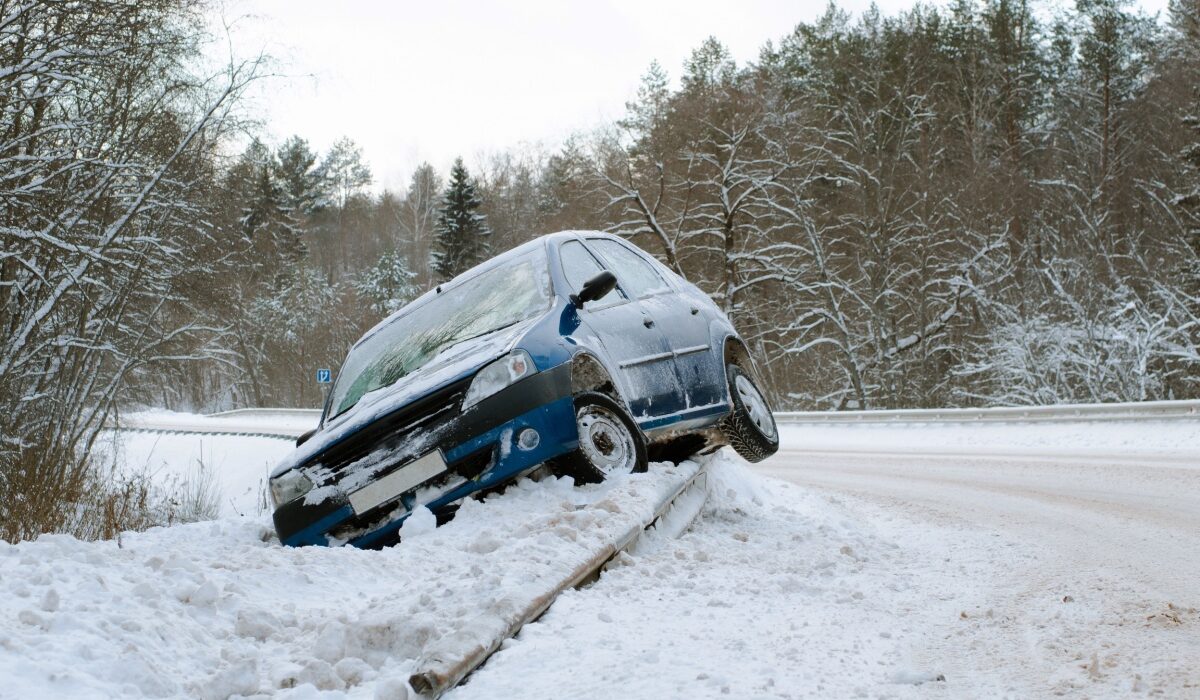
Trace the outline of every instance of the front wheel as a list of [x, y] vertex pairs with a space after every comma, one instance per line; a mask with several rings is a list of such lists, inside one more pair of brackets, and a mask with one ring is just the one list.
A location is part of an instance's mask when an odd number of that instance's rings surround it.
[[598, 483], [614, 475], [645, 471], [647, 467], [646, 445], [643, 436], [627, 410], [616, 401], [604, 394], [589, 392], [576, 396], [574, 404], [579, 444], [577, 449], [551, 461], [550, 465], [555, 473], [571, 477], [578, 483]]
[[749, 374], [735, 365], [727, 365], [727, 374], [733, 411], [719, 425], [729, 444], [740, 456], [750, 462], [759, 462], [774, 454], [778, 450], [779, 442], [777, 427], [772, 413], [764, 397]]

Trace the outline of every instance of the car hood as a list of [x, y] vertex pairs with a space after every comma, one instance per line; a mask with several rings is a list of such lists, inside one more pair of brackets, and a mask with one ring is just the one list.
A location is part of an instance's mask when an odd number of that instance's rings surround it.
[[391, 385], [366, 394], [350, 409], [325, 423], [318, 432], [277, 465], [270, 475], [274, 477], [303, 464], [344, 439], [378, 420], [420, 398], [473, 374], [486, 364], [510, 351], [539, 318], [535, 317], [496, 331], [464, 341], [446, 349], [425, 365]]

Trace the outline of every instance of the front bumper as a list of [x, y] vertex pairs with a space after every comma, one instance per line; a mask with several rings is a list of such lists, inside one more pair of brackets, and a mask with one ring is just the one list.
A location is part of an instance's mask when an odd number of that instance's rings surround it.
[[[348, 544], [360, 547], [380, 546], [394, 539], [399, 528], [414, 508], [422, 505], [434, 510], [455, 502], [476, 491], [496, 486], [528, 471], [545, 461], [575, 449], [578, 443], [570, 385], [570, 365], [564, 364], [530, 376], [486, 399], [465, 412], [459, 413], [437, 429], [445, 437], [436, 442], [451, 472], [465, 475], [425, 502], [415, 498], [422, 485], [368, 512], [356, 514], [343, 494], [331, 496], [319, 503], [307, 504], [304, 496], [280, 506], [274, 511], [274, 523], [282, 543], [289, 546]], [[516, 444], [517, 436], [528, 427], [537, 430], [540, 439], [536, 447], [524, 450]]]

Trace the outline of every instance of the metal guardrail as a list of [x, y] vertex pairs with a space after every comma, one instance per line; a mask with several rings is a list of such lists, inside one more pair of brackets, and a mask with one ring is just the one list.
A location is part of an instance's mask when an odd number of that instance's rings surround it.
[[293, 441], [305, 431], [275, 430], [251, 430], [234, 428], [228, 429], [191, 428], [179, 427], [161, 427], [138, 425], [107, 425], [105, 429], [121, 432], [174, 435], [203, 435], [253, 437], [276, 439]]
[[[1183, 419], [1200, 420], [1200, 400], [1152, 402], [980, 408], [838, 411], [775, 412], [776, 420], [785, 424], [867, 424], [1004, 422], [1009, 423], [1042, 422], [1151, 421]], [[293, 440], [317, 424], [321, 411], [316, 409], [272, 408], [247, 408], [200, 416], [169, 415], [127, 416], [107, 427], [117, 430], [177, 434], [190, 433], [263, 437]]]
[[549, 589], [527, 601], [503, 621], [481, 619], [470, 622], [461, 629], [436, 642], [419, 660], [409, 679], [410, 686], [425, 698], [435, 699], [458, 684], [492, 655], [504, 641], [516, 635], [523, 626], [542, 615], [565, 590], [584, 586], [598, 579], [606, 567], [621, 553], [636, 547], [647, 533], [660, 527], [671, 512], [679, 506], [679, 522], [674, 523], [662, 533], [669, 537], [678, 537], [697, 518], [709, 492], [707, 462], [701, 463], [697, 471], [660, 500], [649, 520], [633, 524], [627, 531], [594, 552], [590, 557], [564, 576]]
[[110, 421], [106, 427], [111, 430], [171, 434], [201, 434], [249, 436], [293, 440], [317, 425], [321, 413], [319, 409], [272, 408], [255, 408], [234, 410], [205, 415], [167, 414], [134, 414], [122, 416], [119, 421]]
[[1156, 421], [1178, 419], [1200, 419], [1200, 400], [1184, 400], [1180, 401], [1166, 401], [1096, 404], [1068, 404], [1049, 406], [998, 407], [982, 408], [873, 410], [851, 411], [775, 412], [777, 422], [797, 424], [818, 423], [857, 424], [951, 422], [1083, 422], [1106, 421]]
[[247, 416], [277, 415], [301, 418], [311, 418], [314, 422], [319, 419], [322, 412], [322, 409], [284, 408], [243, 408], [209, 414], [208, 417], [219, 418], [233, 418]]

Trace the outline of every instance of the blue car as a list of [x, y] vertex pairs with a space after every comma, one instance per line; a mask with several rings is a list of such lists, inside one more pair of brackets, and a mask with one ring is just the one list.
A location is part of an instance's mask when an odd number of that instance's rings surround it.
[[749, 461], [760, 461], [778, 450], [777, 427], [757, 380], [751, 354], [726, 317], [704, 293], [625, 240], [599, 232], [564, 232], [543, 236], [484, 263], [427, 292], [368, 331], [350, 350], [328, 395], [318, 428], [298, 439], [297, 449], [272, 472], [270, 484], [276, 530], [283, 544], [376, 547], [395, 542], [402, 522], [421, 505], [444, 517], [465, 497], [498, 487], [542, 466], [580, 482], [596, 482], [616, 473], [646, 470], [649, 458], [676, 458], [729, 445]]

